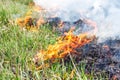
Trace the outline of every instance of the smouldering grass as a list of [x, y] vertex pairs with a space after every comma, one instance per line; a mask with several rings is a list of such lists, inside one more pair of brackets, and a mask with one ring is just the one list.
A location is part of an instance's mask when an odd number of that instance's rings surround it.
[[[75, 80], [79, 80], [81, 79], [86, 80], [88, 79], [93, 80], [93, 77], [88, 77], [84, 74], [83, 65], [81, 66], [77, 66], [72, 64], [74, 63], [70, 61], [69, 63], [61, 63], [61, 64], [58, 62], [53, 64], [48, 68], [44, 68], [41, 70], [35, 70], [35, 66], [33, 62], [32, 63], [33, 54], [34, 56], [37, 52], [38, 51], [42, 49], [47, 49], [48, 45], [50, 44], [54, 44], [58, 35], [57, 33], [52, 31], [49, 25], [45, 25], [40, 27], [39, 31], [36, 33], [28, 31], [24, 31], [19, 28], [19, 26], [17, 26], [15, 22], [16, 18], [18, 18], [28, 11], [31, 8], [27, 5], [32, 1], [30, 0], [11, 0], [13, 1], [7, 0], [0, 0], [0, 80], [22, 80], [27, 79], [27, 80], [31, 79], [35, 80], [43, 80], [47, 79], [54, 80], [71, 80], [69, 79]], [[76, 69], [74, 73], [72, 74], [71, 73], [75, 68], [76, 66]], [[73, 75], [72, 79], [70, 75], [70, 74]], [[79, 72], [79, 76], [78, 74]]]

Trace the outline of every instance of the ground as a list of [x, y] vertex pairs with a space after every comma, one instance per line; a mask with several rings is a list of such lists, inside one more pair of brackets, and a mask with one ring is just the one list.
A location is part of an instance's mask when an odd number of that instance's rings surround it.
[[[53, 80], [70, 80], [68, 79], [75, 80], [79, 79], [82, 80], [93, 80], [93, 78], [92, 74], [90, 75], [85, 75], [84, 72], [84, 65], [80, 66], [76, 66], [72, 60], [68, 63], [66, 64], [57, 62], [53, 64], [50, 65], [50, 67], [45, 67], [40, 70], [36, 70], [36, 67], [33, 61], [33, 57], [39, 50], [43, 49], [47, 49], [47, 48], [49, 44], [53, 44], [55, 43], [58, 36], [58, 33], [53, 31], [52, 30], [49, 25], [40, 26], [40, 28], [38, 31], [38, 32], [25, 31], [20, 28], [16, 23], [16, 19], [25, 14], [31, 7], [29, 4], [33, 1], [31, 0], [0, 0], [0, 80], [25, 80], [23, 79], [30, 80], [28, 79], [35, 80], [44, 80], [48, 79]], [[102, 77], [101, 78], [102, 80]]]

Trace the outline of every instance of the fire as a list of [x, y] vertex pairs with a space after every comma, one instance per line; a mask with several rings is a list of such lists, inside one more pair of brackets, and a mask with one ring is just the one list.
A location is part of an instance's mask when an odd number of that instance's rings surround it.
[[39, 16], [40, 17], [39, 20], [36, 16], [36, 18], [33, 17], [33, 13], [35, 13], [39, 12], [43, 10], [42, 8], [37, 6], [33, 6], [32, 10], [30, 10], [26, 13], [24, 17], [20, 18], [17, 19], [16, 22], [22, 29], [24, 29], [32, 31], [37, 31], [39, 29], [39, 25], [40, 26], [45, 23], [45, 22], [44, 18]]
[[46, 61], [47, 60], [53, 60], [57, 58], [60, 59], [61, 58], [65, 58], [70, 52], [71, 55], [76, 54], [77, 54], [76, 48], [79, 48], [88, 43], [92, 41], [93, 39], [93, 37], [89, 37], [88, 39], [88, 35], [89, 34], [85, 33], [78, 35], [77, 36], [72, 33], [73, 31], [73, 29], [72, 29], [67, 33], [65, 33], [65, 36], [60, 37], [58, 41], [53, 45], [49, 45], [46, 51], [41, 50], [38, 54], [35, 55], [34, 60], [36, 62], [38, 62], [38, 60]]
[[[41, 50], [35, 55], [34, 60], [36, 62], [40, 61], [38, 60], [42, 61], [51, 60], [64, 58], [69, 54], [74, 55], [75, 53], [75, 55], [79, 53], [75, 50], [78, 48], [79, 48], [92, 41], [94, 37], [89, 35], [91, 34], [89, 32], [78, 34], [80, 35], [74, 35], [73, 32], [74, 29], [72, 29], [67, 33], [65, 33], [65, 36], [63, 36], [59, 37], [58, 41], [53, 45], [49, 45], [47, 49], [48, 50]], [[25, 17], [24, 18], [20, 18], [17, 20], [17, 24], [23, 28], [27, 29], [28, 30], [38, 30], [40, 25], [41, 25], [47, 22], [43, 17], [44, 16], [39, 16], [39, 18], [34, 18], [33, 19], [32, 14], [35, 10], [35, 12], [38, 13], [36, 12], [41, 13], [45, 14], [43, 13], [46, 12], [44, 9], [38, 6], [34, 6], [33, 10], [34, 9], [33, 11], [31, 11], [27, 12]], [[89, 20], [84, 20], [85, 23], [91, 26], [93, 26], [95, 31], [93, 32], [96, 33], [96, 24]], [[64, 22], [60, 21], [58, 25], [57, 26], [57, 27], [62, 28], [63, 28], [64, 24]], [[51, 16], [54, 17], [56, 16]]]

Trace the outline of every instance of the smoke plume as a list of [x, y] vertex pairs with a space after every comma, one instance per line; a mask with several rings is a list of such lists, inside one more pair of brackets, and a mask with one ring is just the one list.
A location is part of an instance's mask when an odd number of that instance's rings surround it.
[[90, 19], [96, 22], [97, 24], [98, 30], [96, 34], [99, 38], [101, 40], [106, 39], [110, 37], [114, 38], [115, 37], [120, 35], [120, 21], [119, 23], [120, 15], [120, 0], [103, 0], [105, 1], [101, 0], [34, 0], [35, 4], [40, 6], [47, 10], [47, 11], [52, 14], [51, 15], [59, 17], [64, 21], [71, 21], [71, 22], [75, 21], [79, 19]]

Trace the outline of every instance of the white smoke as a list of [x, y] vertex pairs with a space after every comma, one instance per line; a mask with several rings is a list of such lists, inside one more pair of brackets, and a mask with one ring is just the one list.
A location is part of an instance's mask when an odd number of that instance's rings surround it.
[[[78, 19], [80, 19], [81, 15], [81, 13], [86, 12], [84, 11], [88, 11], [86, 10], [91, 6], [92, 6], [93, 2], [92, 2], [89, 0], [87, 0], [87, 2], [80, 0], [48, 0], [50, 1], [46, 0], [35, 0], [33, 1], [37, 4], [35, 5], [39, 5], [46, 9], [46, 10], [51, 12], [52, 14], [57, 16], [61, 18], [62, 20], [67, 21], [74, 21]], [[89, 5], [89, 6], [83, 6], [85, 5]], [[88, 4], [92, 4], [90, 5]]]
[[61, 18], [64, 21], [75, 21], [81, 18], [88, 18], [96, 22], [98, 27], [98, 31], [96, 35], [101, 39], [109, 37], [115, 37], [120, 35], [120, 21], [119, 23], [120, 15], [120, 0], [34, 0], [35, 4], [40, 6], [44, 8], [54, 15], [56, 15], [56, 16]]

